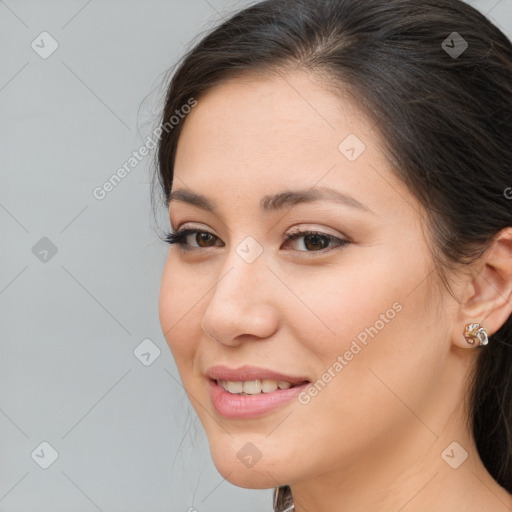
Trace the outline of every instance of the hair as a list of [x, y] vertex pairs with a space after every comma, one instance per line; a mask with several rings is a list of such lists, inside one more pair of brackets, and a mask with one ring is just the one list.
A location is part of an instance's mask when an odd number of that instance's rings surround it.
[[[161, 119], [163, 125], [192, 97], [198, 100], [210, 88], [246, 73], [265, 75], [290, 69], [304, 70], [320, 78], [331, 89], [350, 93], [359, 109], [377, 125], [388, 157], [394, 162], [393, 170], [426, 210], [436, 273], [446, 283], [447, 269], [469, 265], [485, 252], [501, 229], [512, 226], [512, 200], [507, 193], [512, 185], [512, 45], [509, 39], [479, 11], [460, 0], [267, 0], [252, 5], [233, 15], [211, 30], [185, 54], [177, 64], [168, 87]], [[468, 386], [468, 428], [473, 434], [481, 460], [496, 482], [512, 493], [512, 314], [498, 331], [489, 337], [489, 344], [480, 350]], [[157, 174], [155, 178], [167, 205], [173, 181], [173, 168], [182, 122], [162, 133], [157, 152]], [[274, 487], [274, 511], [281, 512], [294, 506], [290, 486]], [[460, 55], [450, 53], [444, 42], [456, 37], [455, 30], [468, 45]]]

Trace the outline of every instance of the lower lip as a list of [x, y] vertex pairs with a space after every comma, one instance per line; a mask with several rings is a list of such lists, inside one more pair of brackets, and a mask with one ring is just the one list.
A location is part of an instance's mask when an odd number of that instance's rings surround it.
[[262, 393], [255, 395], [239, 395], [230, 393], [227, 391], [214, 380], [209, 380], [210, 390], [210, 395], [214, 406], [218, 413], [227, 418], [232, 419], [246, 419], [256, 417], [264, 414], [293, 399], [310, 384], [309, 382], [284, 390], [278, 390], [268, 393]]

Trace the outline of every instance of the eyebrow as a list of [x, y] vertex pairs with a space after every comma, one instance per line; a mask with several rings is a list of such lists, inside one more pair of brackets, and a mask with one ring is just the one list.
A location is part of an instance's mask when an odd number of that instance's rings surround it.
[[[265, 213], [271, 213], [300, 204], [323, 200], [340, 203], [353, 208], [370, 213], [375, 214], [370, 208], [354, 198], [344, 193], [330, 188], [322, 187], [315, 187], [315, 188], [300, 190], [290, 190], [271, 195], [264, 196], [260, 202], [260, 208]], [[183, 189], [179, 189], [172, 192], [169, 197], [169, 205], [171, 201], [179, 201], [184, 202], [213, 213], [217, 213], [218, 207], [215, 202], [203, 195]]]

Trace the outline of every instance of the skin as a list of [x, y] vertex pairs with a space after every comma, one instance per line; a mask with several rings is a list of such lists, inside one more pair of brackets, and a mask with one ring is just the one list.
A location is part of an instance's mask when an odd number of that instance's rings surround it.
[[[467, 344], [462, 334], [467, 322], [481, 322], [490, 336], [512, 312], [512, 234], [508, 228], [475, 266], [460, 272], [452, 282], [457, 301], [438, 284], [422, 207], [395, 174], [383, 151], [380, 136], [346, 96], [342, 101], [326, 89], [316, 77], [294, 69], [283, 75], [247, 76], [230, 80], [207, 91], [186, 119], [178, 145], [173, 190], [184, 189], [203, 194], [219, 206], [216, 215], [177, 199], [169, 204], [170, 223], [174, 231], [186, 226], [211, 233], [213, 238], [191, 235], [186, 240], [193, 246], [188, 253], [175, 244], [170, 248], [161, 283], [159, 312], [162, 329], [177, 365], [181, 380], [206, 432], [213, 461], [221, 475], [236, 486], [262, 489], [290, 483], [297, 512], [369, 511], [505, 511], [512, 508], [512, 498], [485, 470], [466, 426], [465, 396], [468, 376], [479, 349]], [[232, 421], [219, 415], [211, 403], [205, 371], [216, 363], [234, 367], [248, 363], [317, 381], [367, 326], [373, 326], [396, 302], [402, 307], [362, 348], [309, 403], [304, 405], [294, 400], [258, 418]], [[366, 205], [372, 212], [325, 200], [291, 206], [276, 212], [262, 214], [258, 205], [263, 196], [288, 190], [325, 186], [346, 193]], [[296, 228], [318, 230], [352, 242], [342, 247], [331, 243], [325, 250], [309, 237], [283, 243], [282, 236]], [[355, 161], [349, 161], [337, 147], [352, 132], [367, 146]], [[253, 263], [247, 263], [235, 250], [248, 235], [254, 238], [264, 251]], [[456, 470], [449, 466], [441, 455], [455, 440], [469, 455]], [[236, 454], [249, 441], [261, 452], [261, 460], [247, 468]], [[455, 463], [462, 452], [456, 447]]]

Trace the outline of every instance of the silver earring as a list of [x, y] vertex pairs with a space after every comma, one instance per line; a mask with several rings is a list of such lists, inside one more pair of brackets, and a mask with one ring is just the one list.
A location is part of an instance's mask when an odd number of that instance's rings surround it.
[[483, 346], [488, 344], [488, 336], [485, 328], [478, 323], [470, 323], [465, 326], [463, 334], [468, 344], [473, 345], [478, 340], [478, 346]]

